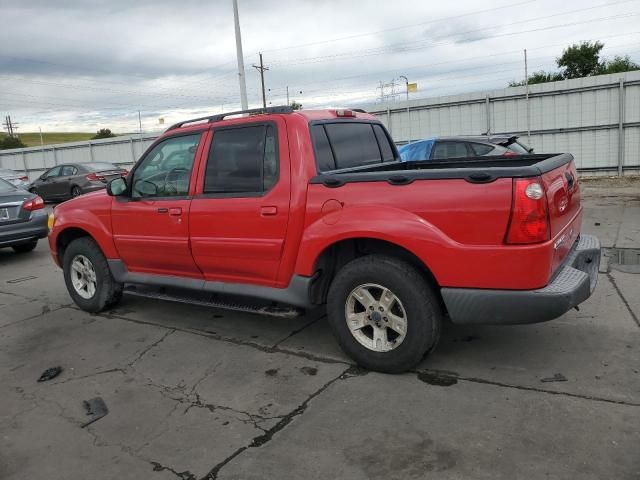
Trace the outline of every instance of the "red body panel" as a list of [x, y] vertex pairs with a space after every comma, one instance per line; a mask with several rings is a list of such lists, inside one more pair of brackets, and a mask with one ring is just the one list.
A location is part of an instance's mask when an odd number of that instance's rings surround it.
[[[189, 198], [173, 200], [149, 200], [132, 202], [107, 196], [105, 192], [82, 196], [56, 208], [56, 223], [49, 237], [52, 253], [56, 258], [58, 234], [66, 228], [82, 228], [94, 237], [108, 258], [121, 258], [131, 271], [285, 288], [294, 274], [310, 276], [315, 273], [317, 259], [325, 249], [342, 240], [356, 238], [375, 238], [395, 244], [413, 253], [431, 270], [440, 286], [497, 289], [535, 289], [545, 286], [579, 234], [581, 217], [580, 195], [574, 162], [545, 174], [542, 178], [548, 201], [551, 235], [550, 241], [528, 245], [506, 245], [504, 241], [511, 212], [513, 183], [509, 177], [475, 185], [462, 179], [418, 180], [406, 185], [392, 185], [384, 181], [347, 183], [336, 189], [308, 182], [317, 174], [308, 121], [335, 118], [335, 111], [306, 111], [286, 115], [273, 114], [238, 118], [208, 125], [185, 127], [180, 131], [208, 130], [199, 145], [192, 173]], [[230, 198], [202, 194], [207, 153], [217, 125], [252, 123], [266, 120], [277, 123], [280, 170], [279, 180], [271, 190], [261, 196]], [[181, 208], [180, 216], [157, 212], [161, 202], [164, 208]], [[375, 119], [372, 115], [357, 113], [358, 118]], [[570, 175], [575, 179], [573, 188], [569, 188]]]

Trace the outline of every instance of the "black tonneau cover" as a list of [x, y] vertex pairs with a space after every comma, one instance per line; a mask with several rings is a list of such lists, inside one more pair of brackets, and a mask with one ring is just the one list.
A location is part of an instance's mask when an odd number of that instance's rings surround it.
[[574, 156], [566, 154], [538, 154], [515, 156], [501, 156], [467, 158], [463, 160], [430, 160], [415, 162], [389, 162], [360, 167], [324, 172], [312, 178], [311, 183], [321, 183], [329, 187], [338, 187], [350, 182], [365, 182], [386, 181], [393, 184], [399, 185], [411, 183], [416, 180], [433, 179], [463, 179], [472, 183], [486, 183], [494, 181], [499, 178], [517, 178], [537, 176], [555, 169], [572, 161]]

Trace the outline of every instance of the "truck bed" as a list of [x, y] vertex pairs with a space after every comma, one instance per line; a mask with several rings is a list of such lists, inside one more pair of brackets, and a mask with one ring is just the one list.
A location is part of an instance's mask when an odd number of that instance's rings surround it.
[[408, 184], [415, 180], [438, 179], [463, 179], [472, 183], [486, 183], [494, 181], [499, 178], [517, 178], [537, 176], [546, 173], [571, 162], [573, 155], [566, 154], [538, 154], [518, 156], [498, 157], [486, 157], [467, 158], [462, 161], [456, 160], [435, 161], [429, 160], [414, 162], [391, 162], [326, 172], [320, 174], [311, 179], [311, 183], [321, 183], [329, 187], [338, 187], [346, 183], [357, 182], [384, 181], [397, 185]]

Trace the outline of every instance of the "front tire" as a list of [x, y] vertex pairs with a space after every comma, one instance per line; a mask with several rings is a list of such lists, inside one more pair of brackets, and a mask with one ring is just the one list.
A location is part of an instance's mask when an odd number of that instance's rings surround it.
[[442, 312], [436, 295], [421, 273], [408, 263], [393, 257], [381, 255], [370, 255], [352, 260], [338, 272], [329, 289], [327, 305], [328, 321], [342, 350], [360, 365], [371, 370], [389, 373], [400, 373], [415, 367], [426, 353], [434, 349], [439, 338], [442, 319]]
[[63, 269], [65, 282], [70, 295], [76, 304], [83, 310], [93, 313], [99, 312], [118, 303], [121, 299], [123, 286], [114, 279], [108, 266], [106, 258], [94, 240], [88, 237], [83, 237], [72, 241], [68, 246], [65, 252], [63, 262]]

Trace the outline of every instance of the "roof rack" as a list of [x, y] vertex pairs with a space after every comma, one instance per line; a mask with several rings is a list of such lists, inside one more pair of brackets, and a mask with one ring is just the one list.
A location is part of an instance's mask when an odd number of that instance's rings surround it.
[[235, 111], [209, 116], [201, 117], [180, 122], [169, 127], [166, 131], [170, 131], [181, 127], [189, 123], [201, 122], [206, 120], [208, 124], [211, 123], [223, 120], [228, 116], [246, 114], [264, 114], [268, 113], [277, 114], [287, 114], [295, 112], [292, 107], [287, 105], [276, 106]]

